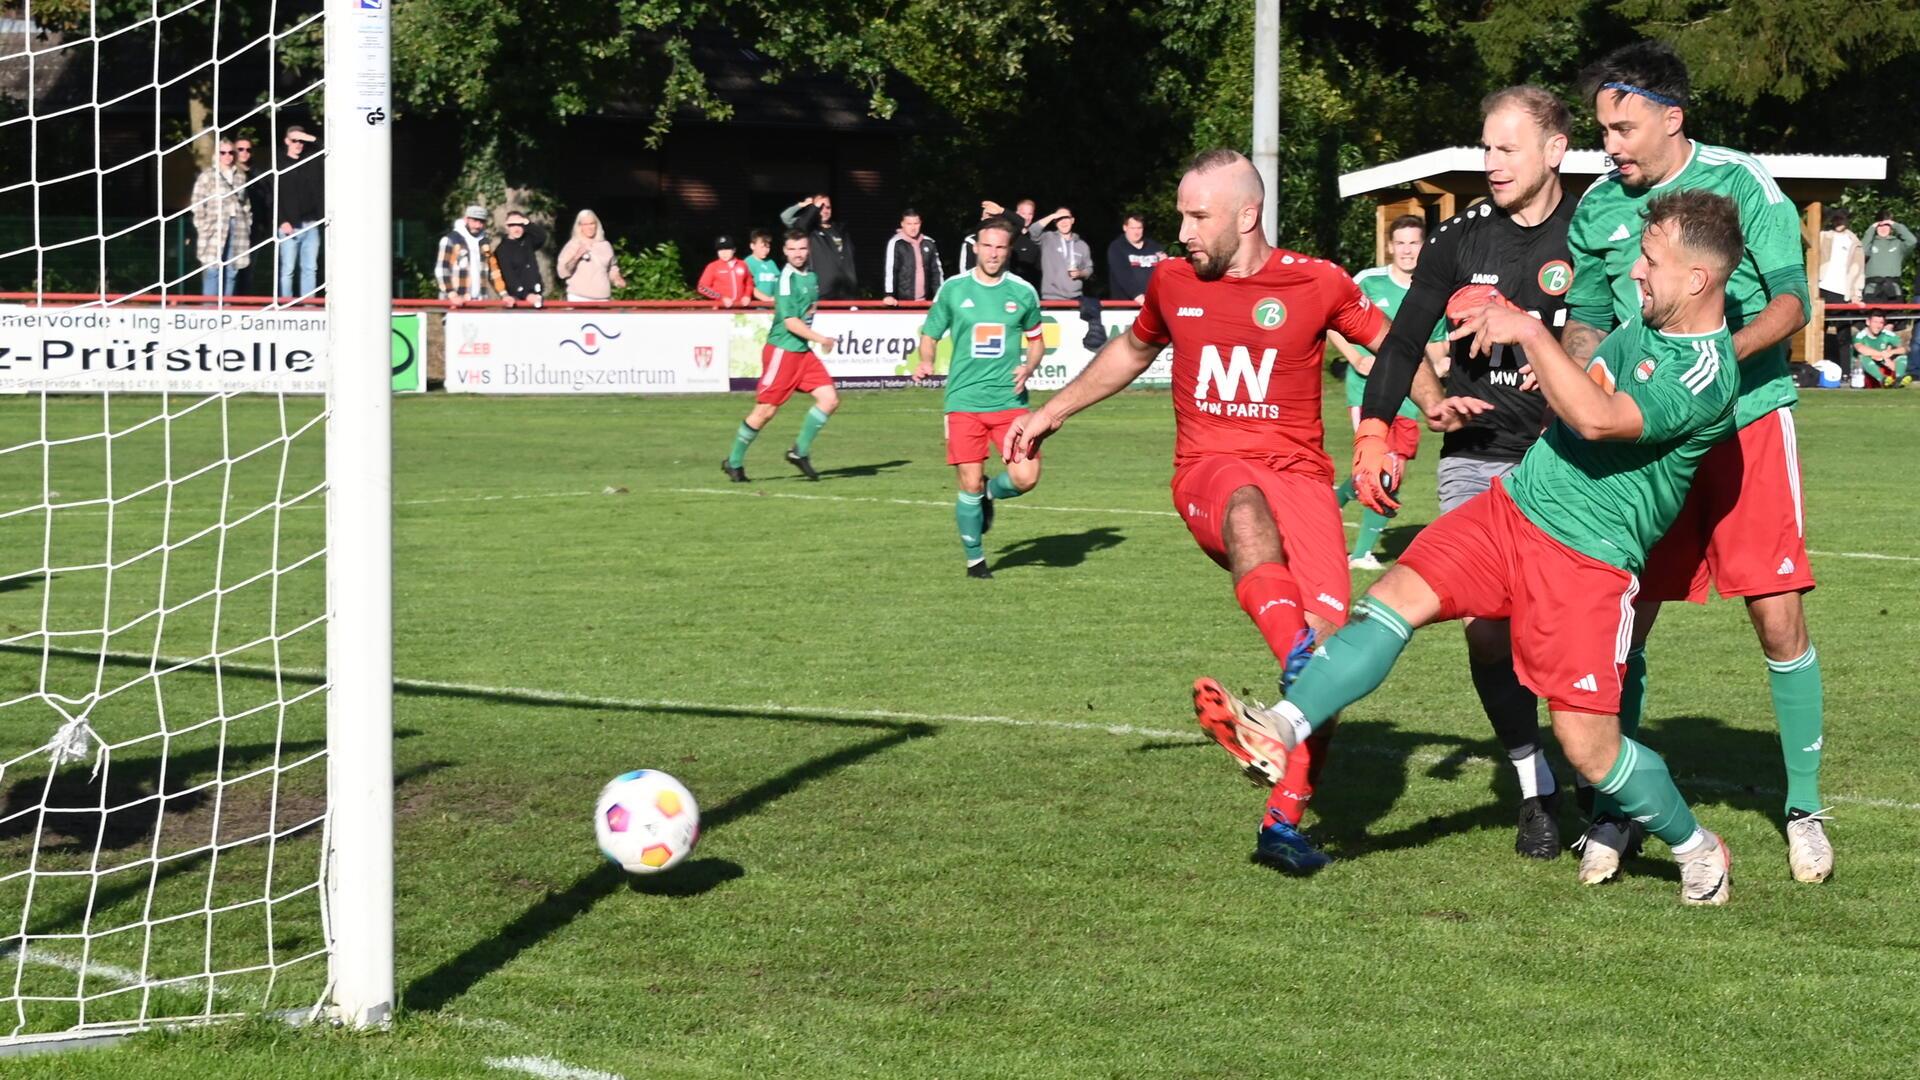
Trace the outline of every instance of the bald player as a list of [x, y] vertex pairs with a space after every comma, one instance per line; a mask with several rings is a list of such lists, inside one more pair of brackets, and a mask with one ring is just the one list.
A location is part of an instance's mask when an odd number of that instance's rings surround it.
[[[1379, 348], [1389, 323], [1337, 264], [1272, 247], [1261, 228], [1263, 184], [1249, 161], [1236, 151], [1218, 148], [1195, 157], [1179, 186], [1180, 238], [1189, 255], [1160, 263], [1152, 272], [1139, 315], [1128, 332], [1111, 339], [1083, 372], [1039, 409], [1014, 421], [1003, 454], [1011, 464], [1029, 458], [1068, 418], [1130, 385], [1169, 344], [1173, 346], [1172, 393], [1177, 422], [1172, 502], [1201, 549], [1231, 575], [1236, 598], [1280, 664], [1282, 690], [1308, 658], [1316, 640], [1345, 623], [1350, 587], [1341, 515], [1333, 493], [1334, 470], [1323, 444], [1320, 371], [1323, 339], [1330, 330], [1370, 350]], [[1325, 729], [1282, 756], [1249, 752], [1230, 725], [1208, 730], [1256, 782], [1271, 789], [1254, 857], [1285, 872], [1310, 873], [1330, 862], [1298, 829], [1331, 733]]]

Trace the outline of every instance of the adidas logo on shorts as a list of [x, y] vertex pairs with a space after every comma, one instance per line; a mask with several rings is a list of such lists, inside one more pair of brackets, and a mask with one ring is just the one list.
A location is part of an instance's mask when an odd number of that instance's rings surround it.
[[1575, 689], [1591, 693], [1597, 692], [1597, 681], [1594, 675], [1590, 673], [1573, 683]]

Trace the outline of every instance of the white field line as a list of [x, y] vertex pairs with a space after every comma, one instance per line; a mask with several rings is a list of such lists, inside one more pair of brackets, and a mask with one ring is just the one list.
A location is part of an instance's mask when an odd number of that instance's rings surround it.
[[528, 1056], [488, 1057], [483, 1059], [483, 1064], [489, 1069], [524, 1073], [547, 1080], [625, 1080], [618, 1074], [573, 1066], [552, 1058]]
[[[702, 488], [672, 488], [665, 491], [677, 494], [870, 503], [946, 508], [953, 506], [949, 501], [822, 495], [730, 489]], [[1050, 512], [1175, 517], [1180, 516], [1171, 511], [1091, 507], [1066, 507], [1041, 505], [1024, 501], [999, 501], [995, 505], [1001, 509], [1035, 510]], [[1846, 552], [1810, 550], [1809, 555], [1827, 557], [1906, 562], [1920, 562], [1920, 557], [1868, 552]], [[1356, 529], [1358, 525], [1348, 522], [1345, 528]]]
[[[395, 677], [395, 689], [422, 692], [451, 692], [476, 696], [505, 697], [564, 706], [622, 709], [634, 711], [703, 711], [757, 713], [768, 717], [803, 716], [996, 726], [1148, 738], [1202, 745], [1210, 740], [1190, 730], [1167, 730], [1130, 725], [977, 714], [962, 714], [829, 706], [799, 706], [774, 702], [736, 704], [586, 695], [535, 688]], [[1339, 743], [1340, 753], [1358, 753], [1430, 766], [1446, 762], [1494, 767], [1499, 762], [1483, 756], [1406, 751], [1349, 740]], [[1702, 776], [1688, 776], [1684, 786], [1704, 789], [1778, 796], [1784, 791]], [[1920, 812], [1920, 803], [1877, 796], [1826, 794], [1828, 802]], [[211, 662], [109, 650], [106, 657], [184, 669], [211, 669]], [[226, 673], [272, 676], [275, 670], [262, 665], [225, 662], [221, 666]], [[324, 670], [283, 666], [281, 675], [324, 680]], [[55, 654], [90, 660], [101, 654], [93, 650], [53, 649]]]

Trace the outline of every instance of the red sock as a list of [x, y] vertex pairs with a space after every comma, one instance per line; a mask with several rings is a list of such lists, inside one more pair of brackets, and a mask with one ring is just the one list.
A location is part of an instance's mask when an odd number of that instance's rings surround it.
[[1283, 663], [1306, 625], [1298, 585], [1286, 566], [1279, 563], [1264, 563], [1257, 566], [1235, 585], [1236, 599], [1254, 623], [1275, 656]]
[[1323, 726], [1289, 753], [1281, 782], [1272, 789], [1266, 807], [1267, 821], [1279, 820], [1298, 827], [1317, 783], [1318, 778], [1327, 758], [1330, 740], [1335, 724], [1331, 722]]

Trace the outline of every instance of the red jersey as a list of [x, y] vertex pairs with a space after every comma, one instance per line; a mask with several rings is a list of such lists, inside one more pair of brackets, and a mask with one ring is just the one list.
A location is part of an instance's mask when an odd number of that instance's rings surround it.
[[1131, 333], [1149, 345], [1173, 344], [1172, 389], [1176, 419], [1176, 468], [1204, 454], [1257, 458], [1276, 470], [1306, 468], [1332, 481], [1334, 467], [1324, 448], [1321, 395], [1325, 333], [1332, 330], [1361, 346], [1373, 341], [1384, 325], [1383, 317], [1340, 266], [1328, 261], [1278, 249], [1254, 275], [1201, 282], [1186, 259], [1168, 259], [1155, 266]]
[[715, 300], [731, 300], [737, 306], [753, 299], [752, 273], [746, 266], [744, 260], [737, 258], [726, 262], [717, 259], [708, 264], [701, 276], [697, 289], [700, 295]]

